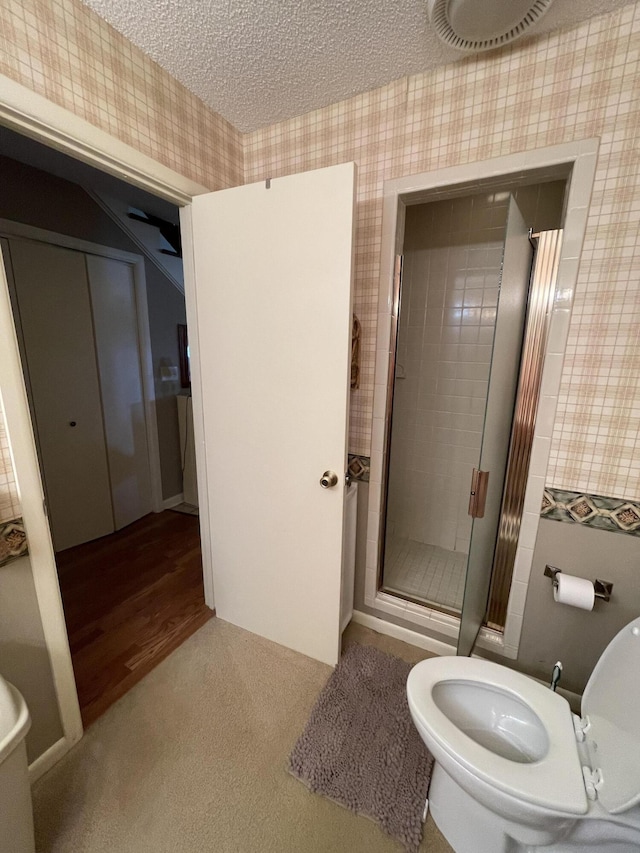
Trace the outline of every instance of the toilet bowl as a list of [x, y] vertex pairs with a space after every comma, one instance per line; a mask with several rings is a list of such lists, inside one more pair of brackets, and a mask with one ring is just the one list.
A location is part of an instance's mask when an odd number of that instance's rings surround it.
[[574, 715], [565, 699], [529, 677], [492, 662], [471, 658], [443, 657], [424, 660], [413, 668], [407, 680], [407, 699], [415, 726], [436, 760], [429, 793], [429, 809], [437, 825], [457, 853], [516, 853], [544, 848], [545, 853], [574, 853], [591, 850], [606, 853], [630, 853], [640, 848], [640, 617], [622, 630], [610, 643], [593, 671], [583, 695], [581, 717]]

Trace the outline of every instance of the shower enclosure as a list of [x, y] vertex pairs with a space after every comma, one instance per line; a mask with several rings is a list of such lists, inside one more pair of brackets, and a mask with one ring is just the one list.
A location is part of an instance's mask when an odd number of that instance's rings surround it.
[[[497, 595], [508, 595], [529, 457], [553, 278], [546, 269], [543, 288], [530, 276], [536, 239], [531, 239], [530, 228], [538, 221], [560, 224], [564, 183], [520, 187], [516, 192], [490, 192], [407, 207], [403, 259], [398, 259], [396, 272], [395, 363], [390, 383], [383, 535], [381, 541], [381, 588], [386, 592], [459, 616], [468, 605], [484, 618], [490, 581]], [[480, 626], [477, 618], [460, 628], [474, 637]], [[561, 233], [555, 230], [551, 252], [556, 261]]]

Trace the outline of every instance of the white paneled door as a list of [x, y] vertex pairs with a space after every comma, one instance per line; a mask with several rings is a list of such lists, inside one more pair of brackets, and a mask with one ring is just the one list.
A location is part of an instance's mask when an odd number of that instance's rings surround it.
[[[355, 165], [346, 164], [196, 197], [191, 208], [204, 432], [204, 448], [211, 533], [215, 606], [219, 617], [326, 663], [336, 664], [340, 649], [340, 606], [349, 383]], [[326, 471], [337, 474], [337, 483], [324, 489], [319, 482]]]

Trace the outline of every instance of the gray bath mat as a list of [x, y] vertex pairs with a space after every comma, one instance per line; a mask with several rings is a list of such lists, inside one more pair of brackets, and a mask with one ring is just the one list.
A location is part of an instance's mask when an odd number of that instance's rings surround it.
[[352, 645], [345, 654], [321, 693], [305, 728], [290, 756], [289, 771], [314, 792], [321, 794], [356, 813], [373, 819], [389, 835], [403, 844], [410, 853], [417, 851], [422, 837], [422, 816], [433, 764], [433, 760], [413, 725], [406, 700], [406, 680], [411, 666], [370, 646]]

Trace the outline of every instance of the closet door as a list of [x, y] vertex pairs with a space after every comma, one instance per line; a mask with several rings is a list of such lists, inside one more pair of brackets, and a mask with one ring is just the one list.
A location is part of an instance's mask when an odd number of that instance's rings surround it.
[[142, 377], [139, 353], [137, 312], [133, 272], [130, 264], [122, 261], [87, 254], [87, 260], [99, 374], [101, 388], [107, 455], [110, 474], [115, 528], [120, 529], [152, 511], [151, 483]]
[[59, 551], [113, 532], [114, 525], [90, 300], [85, 258], [84, 254], [47, 244], [12, 238], [10, 242], [10, 254], [24, 347], [23, 353], [36, 429], [54, 547]]

